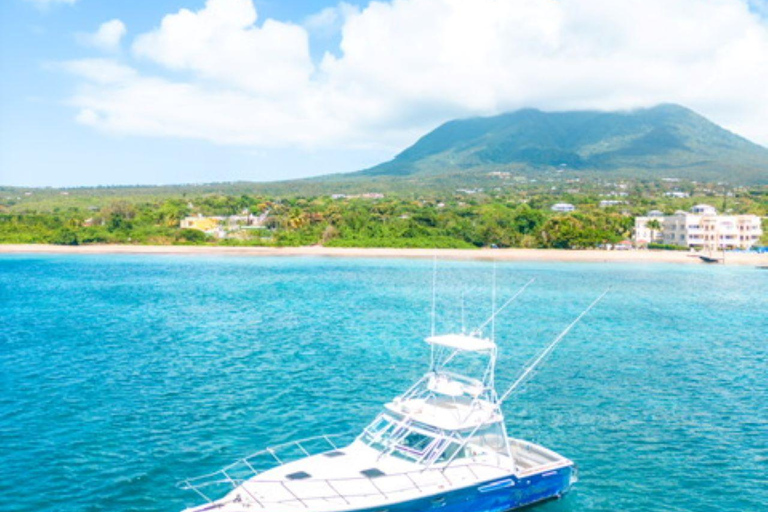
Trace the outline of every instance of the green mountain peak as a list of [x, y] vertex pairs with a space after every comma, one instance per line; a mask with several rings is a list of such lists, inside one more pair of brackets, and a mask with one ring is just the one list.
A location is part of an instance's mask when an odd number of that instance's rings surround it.
[[357, 173], [352, 176], [407, 177], [430, 176], [446, 174], [506, 171], [529, 175], [565, 168], [584, 174], [611, 177], [658, 178], [671, 176], [700, 181], [729, 181], [733, 183], [768, 183], [768, 150], [715, 124], [688, 108], [674, 104], [662, 104], [654, 107], [623, 111], [581, 111], [549, 112], [528, 108], [491, 117], [480, 117], [449, 121], [425, 135], [390, 161]]

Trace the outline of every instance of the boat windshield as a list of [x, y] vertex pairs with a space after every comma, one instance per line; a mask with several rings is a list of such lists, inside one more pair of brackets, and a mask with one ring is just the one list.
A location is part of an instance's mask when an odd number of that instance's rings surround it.
[[456, 455], [461, 456], [459, 451], [463, 452], [458, 443], [443, 436], [437, 431], [426, 425], [405, 424], [385, 414], [379, 417], [365, 429], [361, 437], [362, 441], [378, 451], [383, 452], [390, 452], [394, 456], [413, 461], [420, 461], [429, 460], [444, 461]]

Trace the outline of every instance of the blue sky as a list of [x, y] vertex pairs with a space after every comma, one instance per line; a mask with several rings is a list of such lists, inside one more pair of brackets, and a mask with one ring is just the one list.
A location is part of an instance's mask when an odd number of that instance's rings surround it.
[[[86, 52], [76, 41], [76, 33], [92, 32], [103, 21], [118, 18], [138, 33], [151, 30], [164, 15], [185, 8], [201, 8], [205, 1], [161, 0], [130, 1], [108, 0], [82, 0], [72, 5], [51, 5], [42, 9], [24, 0], [4, 0], [0, 4], [0, 86], [0, 185], [47, 186], [69, 186], [115, 184], [151, 184], [249, 180], [273, 180], [360, 168], [391, 156], [389, 151], [371, 154], [367, 152], [336, 150], [319, 152], [224, 146], [206, 141], [107, 134], [75, 122], [74, 111], [66, 106], [67, 95], [78, 86], [76, 78], [52, 69], [56, 62], [82, 57]], [[298, 22], [332, 4], [326, 1], [308, 0], [294, 2], [276, 1], [256, 1], [261, 16]]]
[[761, 144], [768, 145], [768, 27], [765, 1], [716, 0], [398, 0], [393, 3], [356, 1], [150, 0], [2, 0], [0, 12], [0, 185], [49, 186], [182, 183], [245, 180], [264, 181], [357, 170], [390, 158], [428, 130], [451, 118], [494, 114], [526, 106], [548, 109], [626, 109], [676, 101]]

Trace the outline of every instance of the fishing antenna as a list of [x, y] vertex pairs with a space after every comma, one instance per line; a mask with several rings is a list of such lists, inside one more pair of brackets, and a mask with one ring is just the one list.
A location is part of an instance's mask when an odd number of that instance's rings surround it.
[[557, 345], [571, 330], [593, 307], [597, 305], [610, 290], [609, 287], [597, 298], [574, 320], [558, 335], [524, 371], [518, 378], [506, 391], [500, 398], [498, 402], [502, 402], [529, 377], [535, 368], [555, 349]]
[[492, 315], [484, 322], [478, 327], [471, 332], [470, 335], [477, 335], [490, 323], [494, 321], [496, 316], [502, 312], [505, 309], [535, 281], [535, 278], [532, 278], [502, 305], [501, 307], [494, 311]]
[[495, 344], [495, 329], [496, 305], [497, 283], [497, 265], [495, 260], [493, 261], [492, 288], [492, 295], [491, 324], [491, 339]]
[[436, 321], [436, 287], [437, 265], [436, 254], [433, 258], [433, 264], [432, 287], [432, 294], [431, 317], [431, 335], [434, 336], [435, 335]]
[[[436, 255], [433, 255], [433, 263], [432, 286], [431, 323], [431, 336], [435, 336], [436, 328], [436, 288], [437, 266], [437, 260]], [[430, 344], [430, 370], [434, 370], [436, 365], [435, 352], [434, 344]]]

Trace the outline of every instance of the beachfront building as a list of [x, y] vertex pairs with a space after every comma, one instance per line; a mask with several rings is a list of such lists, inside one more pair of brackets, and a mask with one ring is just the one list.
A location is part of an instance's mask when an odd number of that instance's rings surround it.
[[194, 216], [189, 216], [181, 220], [180, 225], [181, 229], [195, 229], [217, 238], [238, 238], [241, 231], [251, 229], [260, 229], [264, 228], [269, 213], [269, 209], [260, 215], [254, 215], [245, 211], [242, 215], [220, 216], [204, 216], [201, 214]]
[[181, 229], [193, 229], [205, 232], [214, 230], [219, 224], [219, 218], [215, 217], [207, 217], [200, 215], [196, 216], [190, 216], [181, 220], [180, 225]]
[[636, 217], [633, 238], [636, 245], [641, 246], [645, 246], [651, 243], [663, 243], [663, 227], [664, 217], [663, 213], [657, 210], [649, 211], [646, 216]]
[[[690, 212], [679, 211], [669, 216], [649, 216], [635, 218], [635, 243], [639, 245], [651, 243], [661, 243], [699, 249], [749, 249], [758, 242], [763, 233], [760, 216], [752, 215], [719, 215], [713, 206], [701, 204], [693, 207]], [[648, 225], [655, 219], [661, 226], [660, 232], [654, 234]]]
[[554, 204], [551, 208], [552, 211], [565, 213], [566, 212], [571, 212], [575, 210], [575, 206], [571, 204], [567, 203], [556, 203], [558, 204]]

